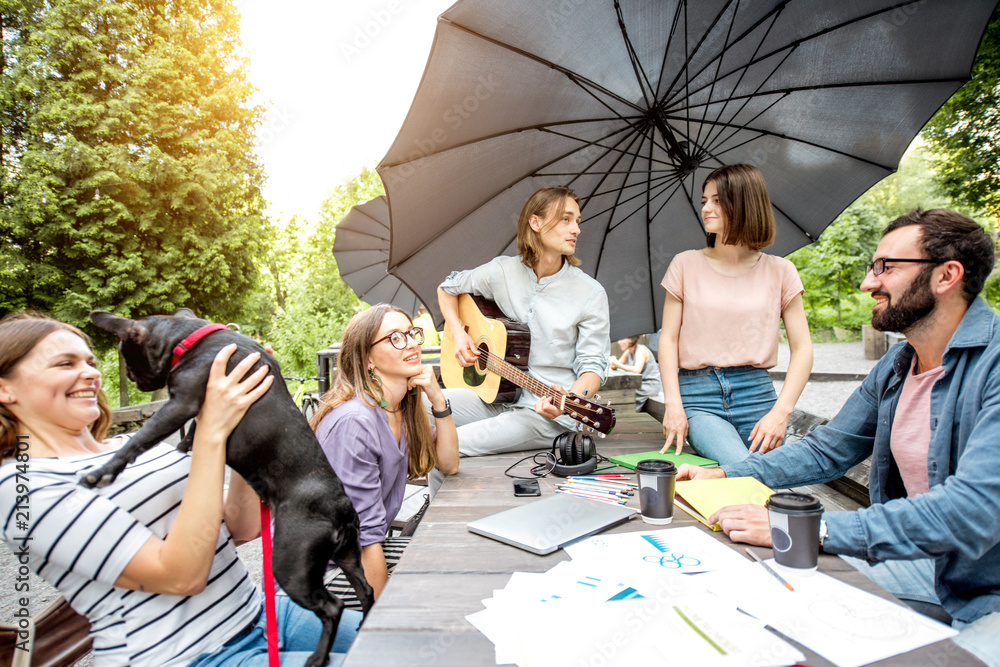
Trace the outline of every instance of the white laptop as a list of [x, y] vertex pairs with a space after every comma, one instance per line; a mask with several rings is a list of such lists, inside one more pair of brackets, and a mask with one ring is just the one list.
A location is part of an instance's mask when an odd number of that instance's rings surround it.
[[488, 516], [468, 523], [466, 528], [470, 531], [540, 555], [546, 555], [570, 543], [626, 521], [637, 513], [637, 509], [615, 504], [601, 502], [566, 494], [557, 494], [550, 497]]

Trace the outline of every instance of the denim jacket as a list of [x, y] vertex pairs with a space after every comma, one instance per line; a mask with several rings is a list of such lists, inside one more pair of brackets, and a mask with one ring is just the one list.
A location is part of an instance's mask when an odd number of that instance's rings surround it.
[[933, 558], [935, 562], [935, 588], [943, 608], [957, 620], [969, 622], [1000, 609], [1000, 337], [997, 328], [1000, 318], [978, 297], [970, 306], [948, 344], [943, 357], [944, 375], [935, 383], [931, 395], [931, 435], [928, 452], [929, 492], [908, 498], [890, 448], [890, 432], [903, 380], [910, 367], [914, 349], [905, 341], [894, 346], [874, 368], [836, 417], [798, 442], [723, 467], [728, 476], [753, 476], [775, 489], [824, 482], [839, 477], [856, 464], [872, 456], [869, 485], [871, 507], [852, 512], [824, 512], [828, 532], [823, 551], [860, 557], [871, 563], [887, 560]]

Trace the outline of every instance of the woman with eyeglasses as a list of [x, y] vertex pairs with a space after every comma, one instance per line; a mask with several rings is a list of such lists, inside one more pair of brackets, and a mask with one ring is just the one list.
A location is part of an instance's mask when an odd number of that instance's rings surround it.
[[[664, 432], [666, 439], [663, 451], [675, 443], [679, 454], [686, 437], [699, 453], [724, 465], [745, 459], [752, 452], [764, 453], [782, 444], [790, 415], [808, 379], [812, 365], [812, 346], [802, 298], [804, 288], [794, 265], [786, 259], [760, 251], [775, 242], [776, 226], [768, 190], [761, 172], [751, 165], [739, 164], [717, 168], [706, 177], [703, 187], [702, 218], [707, 238], [706, 248], [678, 253], [671, 262], [662, 283], [666, 291], [658, 353], [665, 403]], [[783, 322], [790, 348], [790, 360], [780, 396], [776, 394], [767, 370], [777, 364], [779, 324]]]
[[[458, 438], [450, 407], [439, 386], [431, 366], [421, 364], [422, 329], [414, 327], [407, 313], [388, 304], [379, 304], [354, 316], [344, 331], [333, 386], [321, 399], [321, 406], [310, 422], [327, 456], [358, 513], [361, 525], [362, 563], [367, 581], [378, 598], [408, 538], [386, 538], [390, 525], [401, 507], [407, 480], [422, 477], [435, 468], [447, 475], [456, 474], [459, 466]], [[360, 609], [352, 589], [337, 567], [327, 572], [327, 587], [351, 608]], [[432, 427], [423, 403], [422, 394], [429, 401], [435, 422]]]

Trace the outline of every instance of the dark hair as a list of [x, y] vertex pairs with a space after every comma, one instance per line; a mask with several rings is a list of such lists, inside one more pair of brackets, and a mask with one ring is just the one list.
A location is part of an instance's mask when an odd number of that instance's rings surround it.
[[718, 191], [719, 201], [728, 221], [723, 242], [729, 245], [740, 245], [757, 250], [772, 245], [776, 235], [776, 226], [772, 205], [764, 178], [758, 168], [747, 164], [735, 164], [717, 168], [707, 176], [703, 185], [703, 190], [708, 183], [714, 182]]
[[[367, 371], [367, 359], [373, 343], [385, 317], [391, 312], [398, 312], [410, 319], [406, 312], [389, 304], [381, 303], [354, 315], [343, 332], [341, 348], [337, 358], [337, 368], [332, 387], [322, 396], [319, 408], [310, 419], [310, 425], [315, 431], [326, 414], [334, 407], [358, 395], [362, 397], [363, 401], [374, 407], [383, 399], [380, 386], [369, 378]], [[421, 399], [422, 391], [419, 387], [415, 393], [407, 392], [401, 403], [403, 421], [408, 443], [408, 476], [411, 480], [423, 476], [437, 466], [436, 449], [428, 418]]]
[[628, 341], [628, 346], [631, 350], [631, 348], [635, 348], [638, 342], [639, 338], [638, 336], [629, 336], [622, 339]]
[[[579, 205], [579, 198], [574, 191], [567, 187], [560, 186], [541, 188], [531, 195], [523, 207], [519, 217], [517, 228], [517, 241], [518, 253], [523, 264], [529, 268], [534, 269], [541, 256], [540, 234], [556, 223], [564, 210], [566, 199], [571, 198]], [[529, 221], [532, 216], [538, 216], [544, 221], [538, 233], [532, 229]], [[574, 255], [569, 255], [565, 258], [570, 265], [577, 266], [581, 261]]]
[[[8, 316], [0, 322], [0, 378], [9, 378], [23, 359], [32, 351], [39, 342], [54, 332], [62, 330], [78, 335], [90, 346], [90, 340], [84, 333], [75, 327], [36, 313], [21, 313]], [[17, 419], [5, 405], [0, 404], [0, 459], [12, 456], [16, 450], [17, 438], [19, 431]], [[111, 409], [102, 389], [98, 394], [98, 404], [100, 415], [91, 425], [90, 429], [96, 440], [102, 440], [111, 422]]]
[[919, 208], [893, 221], [883, 230], [883, 236], [903, 227], [917, 225], [921, 230], [921, 249], [925, 258], [960, 261], [964, 268], [963, 291], [967, 301], [971, 303], [983, 288], [985, 281], [993, 269], [995, 258], [995, 246], [993, 240], [982, 226], [966, 216], [948, 209], [935, 209], [924, 211]]

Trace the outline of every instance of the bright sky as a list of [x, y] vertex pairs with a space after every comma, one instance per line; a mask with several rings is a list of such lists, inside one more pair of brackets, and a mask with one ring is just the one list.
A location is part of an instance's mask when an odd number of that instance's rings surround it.
[[251, 79], [269, 110], [259, 133], [260, 154], [268, 177], [263, 194], [271, 204], [269, 212], [283, 219], [296, 213], [314, 221], [323, 200], [331, 190], [365, 166], [374, 166], [386, 153], [403, 122], [418, 85], [429, 53], [438, 16], [455, 0], [286, 0], [279, 4], [270, 0], [235, 0], [242, 15], [242, 40], [251, 57]]

